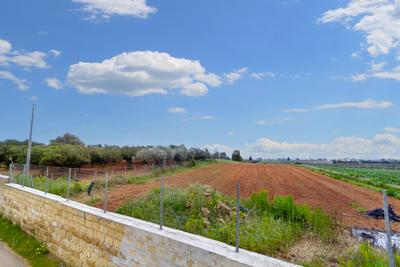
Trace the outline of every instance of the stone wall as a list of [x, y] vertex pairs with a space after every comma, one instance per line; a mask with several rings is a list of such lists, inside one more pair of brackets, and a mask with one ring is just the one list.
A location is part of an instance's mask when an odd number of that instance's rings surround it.
[[226, 244], [166, 227], [160, 230], [158, 225], [117, 214], [109, 212], [105, 214], [102, 210], [49, 194], [15, 184], [6, 184], [6, 179], [0, 177], [0, 209], [3, 215], [20, 226], [24, 230], [38, 239], [46, 243], [50, 251], [59, 257], [70, 266], [191, 266], [217, 266], [221, 267], [264, 266], [295, 266], [288, 263], [244, 250], [236, 253], [233, 247]]

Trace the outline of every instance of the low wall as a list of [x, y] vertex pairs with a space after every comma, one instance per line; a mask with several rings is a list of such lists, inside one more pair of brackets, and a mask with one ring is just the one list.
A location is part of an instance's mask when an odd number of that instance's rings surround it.
[[109, 212], [105, 214], [102, 210], [72, 201], [67, 202], [64, 198], [50, 194], [46, 194], [37, 190], [14, 184], [6, 184], [8, 177], [0, 177], [0, 209], [3, 215], [20, 226], [25, 231], [46, 243], [50, 251], [71, 266], [181, 266], [217, 266], [221, 267], [266, 266], [296, 266], [273, 258], [243, 250], [236, 254], [235, 248], [226, 244], [166, 227], [160, 230], [158, 225], [129, 217]]

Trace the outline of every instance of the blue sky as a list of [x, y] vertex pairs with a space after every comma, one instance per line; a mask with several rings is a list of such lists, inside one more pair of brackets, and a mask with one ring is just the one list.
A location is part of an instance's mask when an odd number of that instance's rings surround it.
[[152, 145], [184, 144], [228, 151], [240, 148], [245, 156], [280, 157], [316, 157], [399, 158], [400, 144], [400, 90], [400, 0], [376, 1], [364, 0], [306, 1], [299, 0], [273, 1], [166, 1], [122, 0], [115, 1], [85, 0], [34, 1], [6, 0], [0, 4], [0, 85], [2, 112], [0, 119], [0, 139], [14, 138], [23, 139], [27, 137], [31, 103], [36, 103], [38, 107], [33, 139], [44, 142], [67, 131], [79, 135], [87, 144]]

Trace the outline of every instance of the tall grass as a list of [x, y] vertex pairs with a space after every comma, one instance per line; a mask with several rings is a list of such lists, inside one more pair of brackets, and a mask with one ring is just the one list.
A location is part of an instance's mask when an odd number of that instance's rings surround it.
[[[327, 241], [334, 236], [335, 225], [331, 218], [320, 210], [314, 210], [306, 206], [296, 205], [291, 197], [278, 197], [269, 202], [267, 192], [260, 192], [252, 195], [247, 199], [241, 201], [248, 211], [240, 213], [241, 223], [240, 233], [241, 237], [240, 247], [254, 251], [270, 255], [286, 252], [289, 247], [304, 234], [312, 234]], [[164, 222], [166, 226], [201, 235], [233, 245], [235, 241], [235, 200], [229, 196], [223, 195], [207, 186], [201, 185], [194, 185], [186, 189], [169, 189], [164, 192]], [[156, 223], [159, 223], [159, 215], [160, 193], [159, 189], [155, 189], [146, 196], [129, 202], [118, 209], [119, 213]], [[205, 215], [205, 211], [210, 213]]]
[[[339, 260], [339, 265], [345, 267], [384, 267], [389, 266], [389, 262], [388, 258], [387, 253], [378, 250], [374, 248], [369, 244], [363, 243], [354, 251], [350, 251], [349, 254]], [[400, 267], [400, 256], [397, 254], [395, 254], [395, 265]]]

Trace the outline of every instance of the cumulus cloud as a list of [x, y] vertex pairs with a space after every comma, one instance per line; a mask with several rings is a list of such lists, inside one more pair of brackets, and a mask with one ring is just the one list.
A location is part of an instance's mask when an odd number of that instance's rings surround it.
[[110, 1], [104, 0], [71, 0], [74, 2], [79, 3], [83, 5], [82, 10], [90, 14], [85, 18], [92, 21], [107, 20], [116, 15], [121, 16], [129, 16], [141, 18], [147, 18], [149, 14], [155, 13], [158, 10], [154, 7], [148, 6], [145, 0], [114, 0]]
[[176, 114], [181, 113], [186, 113], [186, 110], [184, 108], [180, 107], [172, 107], [167, 110], [169, 111], [167, 112]]
[[12, 50], [12, 46], [10, 42], [0, 39], [0, 65], [6, 66], [10, 63], [26, 68], [38, 68], [42, 69], [50, 67], [49, 66], [46, 61], [47, 54], [41, 51], [27, 52], [20, 50]]
[[[399, 53], [400, 47], [400, 0], [352, 0], [344, 7], [326, 11], [318, 21], [322, 23], [339, 22], [348, 28], [364, 33], [367, 41], [362, 43], [361, 47], [365, 47], [370, 56], [374, 58], [387, 55], [390, 56], [392, 51]], [[387, 70], [383, 69], [385, 63], [373, 63], [370, 69], [364, 73], [357, 74], [352, 77], [354, 81], [363, 81], [372, 78], [391, 79], [400, 81], [400, 65]], [[353, 58], [358, 58], [360, 53], [353, 53]]]
[[351, 0], [347, 6], [333, 10], [326, 11], [318, 21], [322, 23], [339, 22], [352, 29], [363, 32], [366, 36], [369, 54], [374, 57], [381, 55], [388, 54], [391, 50], [400, 46], [400, 1], [396, 0]]
[[28, 88], [28, 83], [26, 80], [17, 78], [15, 75], [8, 71], [0, 71], [0, 79], [3, 79], [8, 80], [15, 84], [19, 90], [24, 91], [26, 91]]
[[191, 96], [201, 96], [206, 94], [210, 87], [215, 87], [221, 84], [220, 77], [213, 73], [207, 73], [205, 69], [199, 61], [182, 58], [175, 58], [167, 53], [148, 51], [138, 51], [134, 52], [126, 52], [98, 63], [80, 62], [70, 66], [67, 78], [68, 84], [76, 88], [80, 93], [87, 94], [120, 94], [132, 96], [141, 96], [149, 94], [165, 94], [177, 91], [182, 95]]
[[236, 82], [238, 80], [242, 79], [247, 72], [248, 72], [248, 68], [247, 67], [243, 67], [243, 68], [236, 70], [234, 70], [228, 73], [225, 73], [224, 76], [225, 79], [228, 84], [232, 84]]
[[237, 134], [234, 132], [228, 132], [227, 135], [229, 136], [233, 136]]
[[380, 101], [373, 99], [365, 99], [365, 100], [357, 102], [347, 102], [328, 104], [324, 104], [320, 105], [310, 108], [301, 108], [285, 109], [282, 111], [287, 112], [308, 112], [314, 110], [340, 109], [386, 109], [391, 107], [395, 104], [389, 101]]
[[55, 78], [47, 78], [45, 81], [45, 82], [48, 86], [57, 90], [62, 89], [63, 87], [63, 83], [59, 80]]
[[278, 141], [268, 138], [259, 138], [255, 144], [249, 145], [244, 149], [245, 153], [261, 157], [273, 158], [282, 157], [317, 158], [362, 158], [366, 159], [393, 158], [399, 158], [400, 144], [400, 137], [393, 134], [385, 133], [375, 135], [371, 138], [349, 137], [340, 137], [335, 139], [329, 143], [293, 143], [282, 141]]

